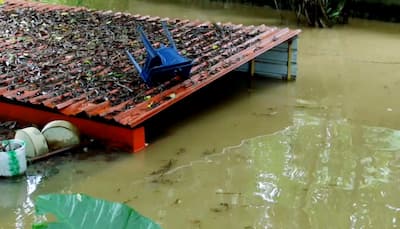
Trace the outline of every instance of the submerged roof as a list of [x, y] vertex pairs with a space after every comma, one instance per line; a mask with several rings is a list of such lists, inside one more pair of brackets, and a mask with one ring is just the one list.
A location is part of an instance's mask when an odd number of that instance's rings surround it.
[[[299, 30], [280, 29], [263, 25], [257, 26], [248, 26], [173, 19], [90, 10], [89, 9], [11, 0], [0, 6], [0, 68], [0, 98], [40, 108], [44, 108], [68, 115], [83, 115], [111, 121], [127, 126], [134, 127], [155, 114], [268, 50], [299, 34]], [[163, 84], [148, 88], [130, 63], [124, 51], [127, 48], [133, 53], [139, 62], [144, 63], [145, 51], [136, 33], [136, 26], [141, 25], [154, 45], [168, 44], [161, 27], [161, 21], [166, 21], [181, 54], [193, 60], [194, 65], [191, 71], [192, 78], [182, 82], [175, 78]]]

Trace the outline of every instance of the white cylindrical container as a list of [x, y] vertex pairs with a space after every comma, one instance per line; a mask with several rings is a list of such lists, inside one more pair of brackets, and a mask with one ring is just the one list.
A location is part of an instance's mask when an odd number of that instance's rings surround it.
[[71, 123], [67, 121], [61, 120], [57, 120], [49, 122], [45, 125], [41, 132], [44, 136], [47, 142], [49, 149], [54, 150], [60, 149], [71, 146], [78, 145], [80, 142], [79, 132], [78, 128]]
[[43, 135], [37, 128], [33, 127], [28, 127], [23, 129], [17, 130], [15, 135], [15, 139], [19, 139], [24, 141], [26, 144], [26, 157], [30, 158], [44, 154], [48, 153], [49, 151], [45, 137]]
[[9, 140], [4, 140], [0, 142], [6, 149], [6, 151], [0, 152], [0, 176], [14, 176], [22, 174], [27, 170], [27, 164], [25, 150], [25, 142], [21, 140], [15, 139]]

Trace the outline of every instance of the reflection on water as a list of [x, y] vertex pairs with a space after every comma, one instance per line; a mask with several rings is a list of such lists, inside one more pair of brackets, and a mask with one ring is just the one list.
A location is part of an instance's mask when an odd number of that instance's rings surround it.
[[[34, 213], [34, 203], [32, 199], [32, 195], [40, 184], [42, 180], [42, 175], [36, 175], [34, 176], [19, 177], [11, 180], [0, 180], [0, 212], [2, 216], [7, 215], [16, 215], [10, 217], [15, 217], [15, 228], [31, 228], [30, 223], [27, 224], [30, 220], [25, 219]], [[14, 209], [14, 212], [6, 212], [10, 209]], [[0, 228], [7, 226], [3, 223]]]
[[[240, 145], [224, 149], [221, 153], [216, 153], [161, 174], [133, 182], [131, 189], [139, 196], [147, 200], [144, 204], [141, 200], [131, 200], [134, 206], [148, 205], [153, 206], [154, 215], [158, 216], [157, 221], [167, 228], [193, 228], [193, 222], [204, 228], [363, 228], [393, 228], [399, 226], [398, 221], [400, 206], [399, 190], [400, 164], [400, 131], [379, 127], [357, 126], [345, 119], [328, 119], [310, 115], [307, 109], [298, 109], [294, 114], [294, 125], [276, 133], [244, 140]], [[200, 198], [193, 197], [198, 193]], [[176, 218], [180, 221], [177, 225]]]
[[[138, 178], [130, 182], [125, 203], [139, 209], [143, 209], [165, 228], [350, 228], [394, 228], [399, 226], [398, 219], [400, 211], [399, 185], [400, 169], [400, 131], [381, 127], [361, 126], [343, 118], [325, 118], [315, 106], [298, 99], [293, 115], [293, 125], [275, 133], [256, 137], [245, 140], [239, 145], [226, 148], [220, 152], [209, 152], [198, 160], [194, 160], [189, 163], [170, 168], [171, 161], [166, 164], [165, 168], [143, 178]], [[27, 176], [26, 181], [1, 183], [0, 192], [9, 194], [0, 196], [0, 206], [4, 209], [14, 209], [13, 213], [6, 213], [15, 217], [15, 228], [28, 228], [27, 223], [33, 220], [33, 208], [32, 195], [42, 180], [42, 176]]]

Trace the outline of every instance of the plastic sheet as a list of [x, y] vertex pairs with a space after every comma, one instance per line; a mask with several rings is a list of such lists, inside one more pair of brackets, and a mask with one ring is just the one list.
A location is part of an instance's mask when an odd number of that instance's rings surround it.
[[37, 215], [43, 215], [49, 213], [54, 214], [58, 221], [56, 222], [43, 222], [37, 223], [32, 226], [33, 229], [42, 229], [46, 228], [51, 229], [77, 229], [81, 228], [90, 229], [103, 229], [107, 228], [120, 229], [128, 229], [132, 228], [137, 229], [161, 229], [161, 227], [149, 219], [143, 216], [125, 204], [111, 202], [104, 200], [93, 198], [83, 194], [50, 194], [38, 196], [35, 205]]

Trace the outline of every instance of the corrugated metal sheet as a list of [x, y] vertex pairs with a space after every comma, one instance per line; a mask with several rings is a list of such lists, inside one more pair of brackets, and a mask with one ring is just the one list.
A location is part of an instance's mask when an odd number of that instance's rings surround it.
[[[0, 9], [0, 98], [43, 109], [48, 109], [67, 115], [82, 115], [127, 126], [134, 127], [159, 112], [231, 71], [280, 44], [297, 36], [301, 31], [264, 26], [248, 26], [183, 20], [88, 10], [87, 9], [13, 0], [7, 1]], [[124, 53], [124, 48], [129, 48], [138, 59], [143, 62], [145, 55], [145, 51], [136, 34], [136, 25], [142, 25], [154, 44], [167, 43], [162, 32], [160, 21], [166, 21], [181, 53], [194, 61], [190, 79], [183, 82], [176, 78], [156, 87], [148, 88], [142, 81]]]
[[[259, 75], [281, 79], [286, 79], [288, 76], [287, 72], [288, 70], [288, 60], [289, 62], [288, 53], [289, 46], [288, 42], [285, 42], [260, 55], [255, 58], [255, 73]], [[297, 74], [297, 60], [298, 42], [297, 38], [293, 40], [290, 48], [291, 50], [291, 77], [292, 79], [296, 78]], [[239, 67], [236, 71], [248, 72], [250, 69], [250, 64], [248, 63]]]

